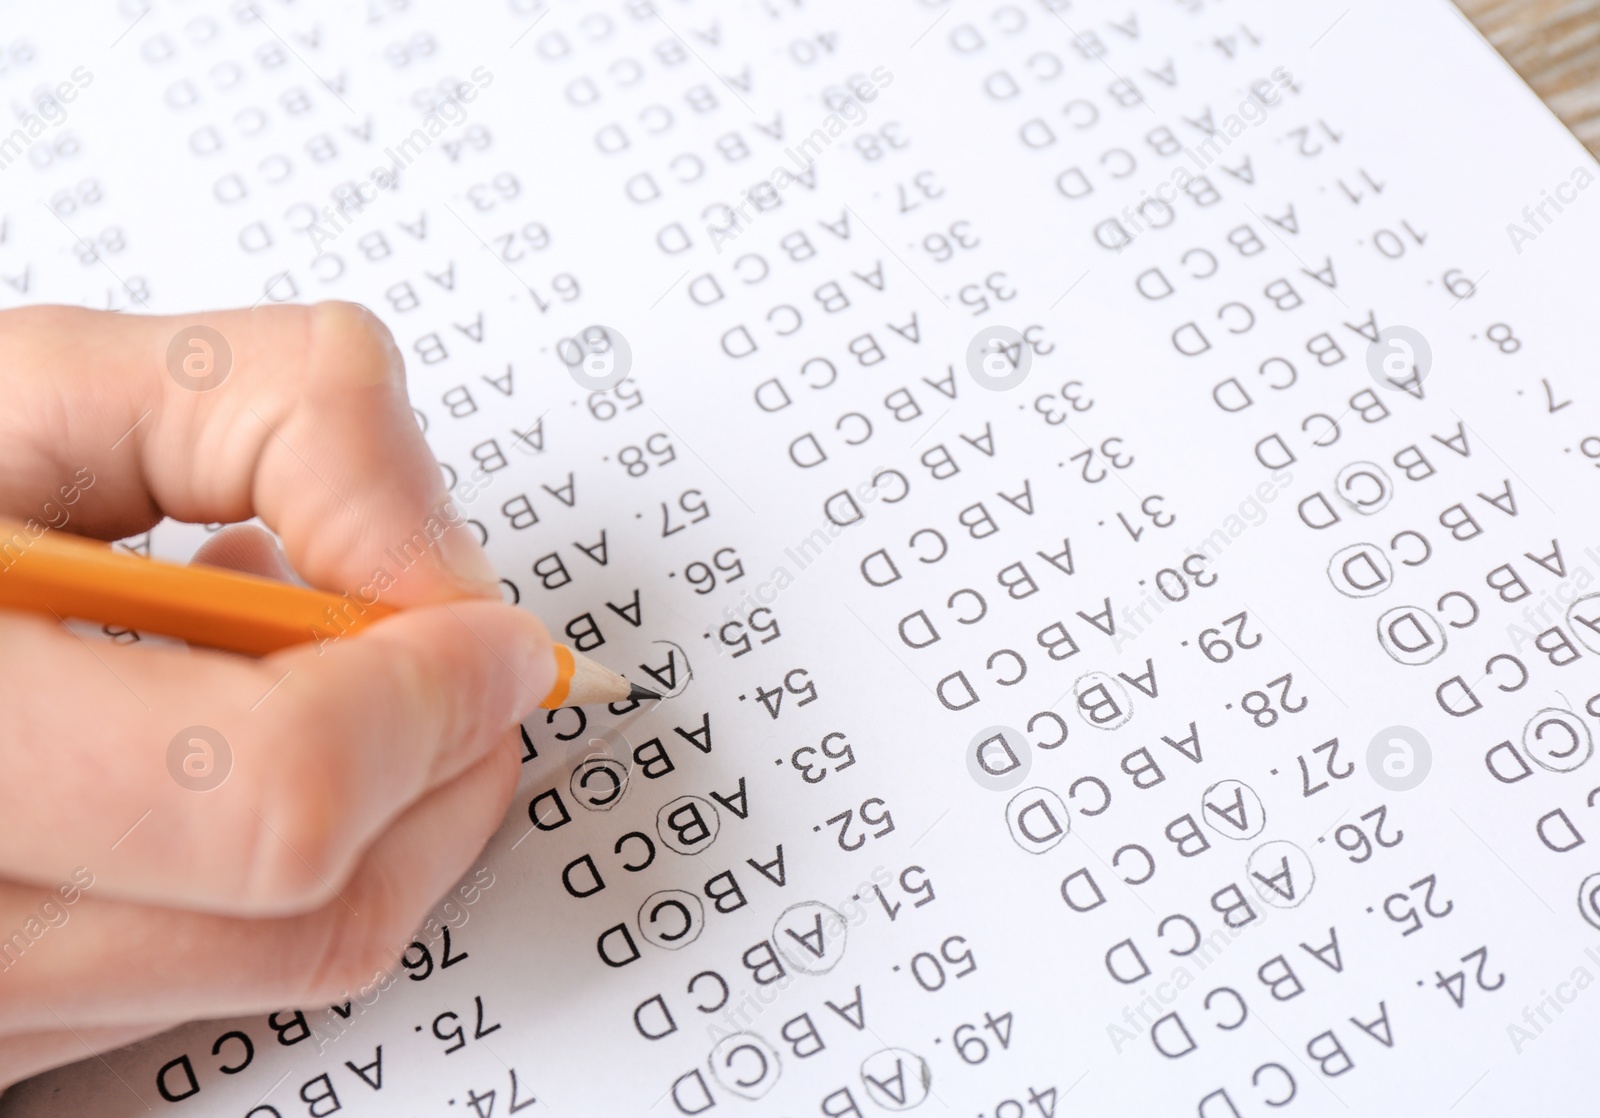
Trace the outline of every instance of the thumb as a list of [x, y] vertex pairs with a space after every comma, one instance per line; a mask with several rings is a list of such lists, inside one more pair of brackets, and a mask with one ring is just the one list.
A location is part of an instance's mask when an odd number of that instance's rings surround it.
[[504, 742], [506, 733], [537, 708], [553, 686], [557, 671], [551, 638], [539, 619], [515, 607], [475, 599], [404, 610], [355, 635], [281, 652], [268, 659], [288, 673], [283, 690], [298, 686], [300, 693], [283, 696], [311, 704], [301, 714], [321, 723], [324, 739], [348, 742], [348, 762], [359, 769], [359, 781], [371, 781], [370, 803], [381, 817], [367, 820], [368, 825], [381, 824], [422, 791], [459, 774]]

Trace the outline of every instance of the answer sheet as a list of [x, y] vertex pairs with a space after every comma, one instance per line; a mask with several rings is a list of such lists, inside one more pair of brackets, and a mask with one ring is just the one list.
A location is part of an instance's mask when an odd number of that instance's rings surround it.
[[[398, 959], [338, 1002], [192, 1025], [17, 1086], [2, 1115], [457, 1116], [953, 1114], [959, 1116], [1579, 1113], [1600, 1085], [1600, 835], [1593, 739], [1600, 722], [1600, 544], [1594, 511], [1600, 452], [1592, 335], [1600, 212], [1595, 163], [1449, 4], [1166, 0], [811, 0], [174, 2], [11, 6], [0, 42], [0, 303], [68, 302], [141, 314], [340, 298], [372, 307], [404, 350], [416, 416], [513, 600], [584, 652], [671, 696], [662, 703], [531, 716], [519, 792], [496, 838]], [[166, 523], [128, 547], [183, 559], [206, 530]]]

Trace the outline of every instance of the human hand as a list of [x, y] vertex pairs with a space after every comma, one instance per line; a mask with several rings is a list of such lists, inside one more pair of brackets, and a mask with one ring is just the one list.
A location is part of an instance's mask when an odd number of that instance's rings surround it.
[[[462, 874], [501, 821], [518, 776], [517, 722], [546, 695], [555, 677], [549, 637], [536, 618], [500, 603], [496, 576], [469, 530], [455, 527], [420, 549], [424, 525], [449, 512], [443, 483], [405, 397], [403, 363], [385, 327], [355, 304], [330, 303], [163, 318], [45, 307], [0, 312], [0, 514], [107, 540], [139, 534], [166, 516], [201, 524], [259, 517], [279, 535], [291, 567], [314, 586], [356, 592], [383, 570], [393, 579], [382, 600], [411, 608], [354, 637], [252, 660], [207, 650], [89, 642], [45, 618], [0, 612], [0, 865], [0, 1086], [182, 1022], [337, 1000], [394, 964], [424, 912]], [[181, 767], [194, 726], [218, 732], [232, 763], [209, 791]], [[212, 541], [202, 558], [267, 573], [275, 557], [256, 540], [231, 534]], [[221, 334], [213, 353], [176, 335], [198, 323]], [[403, 544], [419, 559], [396, 569]]]

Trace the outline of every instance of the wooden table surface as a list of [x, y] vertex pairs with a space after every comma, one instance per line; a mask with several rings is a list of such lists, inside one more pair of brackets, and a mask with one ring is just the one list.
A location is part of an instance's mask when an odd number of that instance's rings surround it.
[[1459, 7], [1590, 151], [1600, 156], [1600, 0], [1455, 0]]

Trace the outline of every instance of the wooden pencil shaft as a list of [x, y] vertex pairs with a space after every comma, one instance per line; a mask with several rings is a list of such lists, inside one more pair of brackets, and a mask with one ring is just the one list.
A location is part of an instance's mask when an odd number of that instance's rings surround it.
[[[301, 644], [334, 640], [357, 632], [397, 612], [396, 607], [244, 573], [200, 565], [181, 566], [118, 551], [104, 543], [44, 527], [0, 518], [0, 609], [28, 610], [60, 620], [77, 619], [169, 636], [206, 647], [260, 656]], [[626, 679], [564, 646], [556, 646], [558, 679], [543, 705], [547, 708], [624, 700], [631, 693]]]
[[357, 631], [395, 612], [394, 607], [238, 572], [203, 566], [180, 566], [117, 551], [103, 543], [52, 530], [35, 533], [41, 526], [0, 520], [0, 607], [30, 610], [63, 619], [74, 618], [170, 636], [204, 646], [260, 656], [298, 644], [337, 638]]

